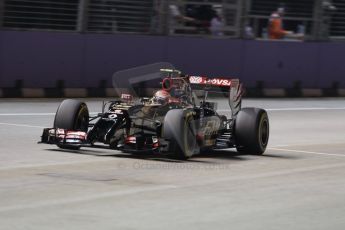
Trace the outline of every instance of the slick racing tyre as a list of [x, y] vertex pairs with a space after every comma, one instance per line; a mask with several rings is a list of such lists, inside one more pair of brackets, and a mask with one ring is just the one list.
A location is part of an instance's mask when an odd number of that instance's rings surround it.
[[[54, 128], [57, 129], [62, 129], [87, 132], [88, 131], [89, 119], [89, 112], [87, 107], [86, 104], [80, 101], [71, 99], [67, 99], [62, 102], [58, 108], [55, 116], [54, 123]], [[69, 146], [59, 145], [60, 148], [77, 149], [79, 148], [74, 146]]]
[[177, 159], [181, 159], [183, 160], [187, 159], [193, 155], [197, 147], [196, 136], [196, 132], [195, 123], [193, 117], [193, 111], [191, 110], [174, 109], [169, 111], [166, 115], [164, 119], [162, 137], [170, 141], [170, 150], [174, 155]]
[[54, 124], [54, 128], [57, 128], [70, 130], [87, 132], [88, 128], [89, 118], [89, 113], [86, 104], [80, 101], [71, 99], [67, 99], [62, 102], [58, 108], [55, 117]]
[[267, 113], [265, 110], [257, 108], [242, 108], [238, 114], [235, 121], [235, 138], [237, 151], [244, 154], [262, 155], [265, 151], [268, 143], [269, 137], [269, 121]]

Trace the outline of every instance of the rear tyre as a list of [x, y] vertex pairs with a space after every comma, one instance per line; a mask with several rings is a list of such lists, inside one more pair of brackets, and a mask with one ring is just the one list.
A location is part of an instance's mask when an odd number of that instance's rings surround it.
[[268, 143], [269, 137], [269, 121], [267, 113], [265, 110], [257, 108], [242, 108], [238, 114], [235, 121], [235, 138], [237, 151], [244, 154], [261, 155], [265, 152]]
[[173, 153], [175, 158], [183, 160], [190, 158], [195, 152], [197, 148], [195, 123], [193, 117], [193, 111], [189, 110], [176, 109], [174, 110], [170, 110], [166, 115], [164, 119], [163, 131], [162, 132], [162, 137], [170, 141], [170, 151]]
[[[89, 112], [86, 104], [78, 100], [68, 99], [62, 102], [58, 108], [55, 116], [54, 123], [54, 129], [62, 129], [87, 132], [89, 123]], [[57, 145], [61, 148], [68, 149], [78, 149], [80, 148], [75, 146]]]

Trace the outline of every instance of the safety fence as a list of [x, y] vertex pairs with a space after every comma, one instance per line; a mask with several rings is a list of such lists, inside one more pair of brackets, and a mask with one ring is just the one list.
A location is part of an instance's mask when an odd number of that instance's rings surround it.
[[0, 0], [0, 27], [4, 30], [21, 30], [66, 31], [94, 33], [124, 33], [170, 35], [199, 36], [205, 36], [243, 38], [248, 38], [248, 32], [252, 33], [251, 38], [267, 38], [267, 27], [270, 16], [278, 7], [284, 7], [286, 12], [284, 19], [284, 25], [285, 29], [304, 35], [304, 39], [315, 40], [340, 39], [345, 39], [345, 0], [217, 0]]
[[153, 0], [58, 0], [6, 0], [2, 2], [2, 20], [0, 20], [3, 28], [10, 29], [38, 30], [92, 32], [115, 33], [127, 32], [144, 33], [149, 31], [153, 7]]
[[149, 32], [151, 20], [151, 17], [153, 13], [153, 4], [152, 0], [90, 0], [84, 8], [86, 8], [86, 21], [87, 25], [85, 30], [89, 32], [128, 32], [145, 33]]
[[336, 8], [335, 12], [331, 15], [330, 28], [330, 34], [331, 38], [338, 39], [345, 39], [345, 1], [343, 0], [334, 0], [333, 3]]
[[3, 4], [3, 20], [2, 26], [6, 28], [38, 29], [61, 30], [75, 30], [77, 21], [79, 0], [44, 1], [30, 0], [6, 0]]

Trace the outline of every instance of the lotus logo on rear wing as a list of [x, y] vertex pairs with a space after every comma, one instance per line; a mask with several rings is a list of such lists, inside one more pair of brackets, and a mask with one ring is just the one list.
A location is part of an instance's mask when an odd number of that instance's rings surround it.
[[191, 84], [206, 85], [224, 87], [231, 87], [232, 81], [231, 79], [223, 78], [211, 78], [200, 76], [191, 76], [189, 77], [189, 81]]

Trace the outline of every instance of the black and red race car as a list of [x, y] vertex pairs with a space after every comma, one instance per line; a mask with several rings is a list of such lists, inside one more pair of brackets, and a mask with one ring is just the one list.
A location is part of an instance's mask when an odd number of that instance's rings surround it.
[[[79, 100], [69, 99], [63, 101], [58, 108], [55, 117], [53, 128], [45, 128], [40, 142], [54, 144], [63, 149], [78, 149], [82, 147], [93, 147], [100, 143], [114, 149], [132, 153], [148, 152], [160, 154], [170, 154], [181, 159], [186, 159], [205, 150], [235, 148], [241, 153], [248, 154], [263, 154], [267, 146], [269, 137], [269, 119], [265, 110], [258, 108], [241, 108], [242, 93], [242, 87], [238, 79], [218, 78], [211, 78], [200, 76], [188, 76], [175, 69], [160, 69], [159, 74], [161, 88], [155, 91], [151, 98], [136, 98], [124, 87], [119, 86], [119, 81], [126, 81], [136, 85], [137, 78], [128, 81], [130, 74], [138, 71], [137, 70], [130, 72], [126, 71], [115, 75], [113, 80], [117, 90], [121, 91], [121, 99], [102, 103], [102, 112], [94, 116], [90, 116], [87, 105]], [[229, 103], [231, 116], [228, 117], [217, 113], [217, 103], [207, 100], [209, 92], [227, 94]], [[142, 74], [146, 80], [157, 80], [146, 74]], [[202, 92], [202, 98], [196, 96], [196, 92]], [[135, 85], [134, 89], [143, 88]]]

